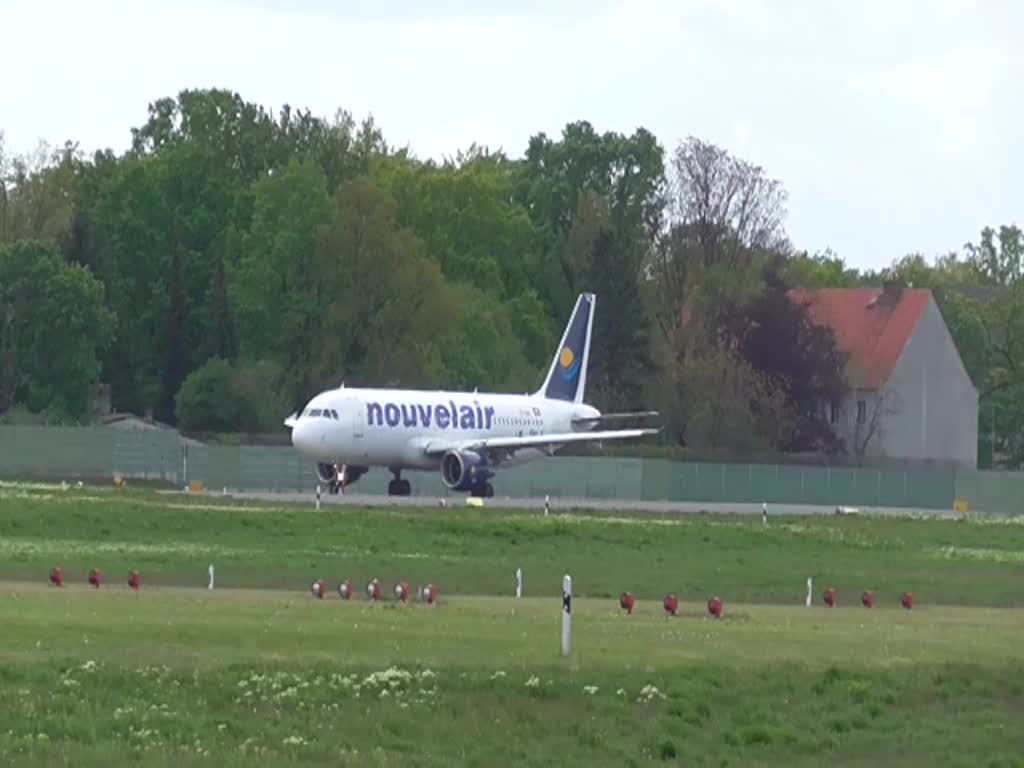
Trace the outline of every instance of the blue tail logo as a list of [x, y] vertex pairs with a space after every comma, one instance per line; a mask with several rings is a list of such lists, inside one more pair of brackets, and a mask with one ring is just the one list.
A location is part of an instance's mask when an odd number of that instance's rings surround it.
[[564, 347], [560, 355], [561, 375], [566, 382], [570, 382], [575, 378], [579, 371], [580, 365], [580, 361], [569, 347]]
[[596, 297], [588, 292], [578, 297], [573, 313], [565, 330], [556, 354], [553, 360], [546, 380], [541, 390], [543, 397], [571, 402], [581, 402], [584, 390], [593, 314]]

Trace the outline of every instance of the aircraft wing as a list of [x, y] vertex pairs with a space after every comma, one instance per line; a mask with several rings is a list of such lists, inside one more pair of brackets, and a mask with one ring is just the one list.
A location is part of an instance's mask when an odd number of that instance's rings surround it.
[[428, 455], [442, 454], [450, 450], [466, 450], [500, 455], [514, 453], [517, 449], [530, 448], [546, 449], [550, 455], [559, 447], [570, 443], [593, 442], [618, 439], [628, 439], [657, 434], [660, 430], [651, 428], [561, 433], [507, 437], [485, 438], [458, 441], [430, 440], [424, 447], [424, 452]]

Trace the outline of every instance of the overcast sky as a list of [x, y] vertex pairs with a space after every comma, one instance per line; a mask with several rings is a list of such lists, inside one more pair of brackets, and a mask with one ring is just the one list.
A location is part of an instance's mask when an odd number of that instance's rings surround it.
[[787, 228], [796, 246], [813, 251], [830, 247], [855, 266], [879, 267], [912, 250], [933, 255], [960, 247], [986, 224], [1024, 223], [1024, 42], [1024, 3], [1014, 0], [721, 0], [565, 0], [549, 11], [541, 0], [397, 2], [305, 0], [180, 0], [176, 3], [2, 0], [4, 84], [0, 94], [0, 122], [9, 152], [27, 152], [39, 141], [79, 140], [84, 149], [128, 147], [131, 127], [145, 122], [147, 103], [193, 87], [225, 87], [276, 111], [285, 102], [327, 117], [343, 107], [359, 118], [372, 113], [391, 144], [408, 145], [421, 157], [453, 153], [475, 141], [520, 157], [532, 133], [558, 135], [567, 121], [589, 119], [599, 131], [647, 128], [669, 149], [691, 133], [766, 167], [789, 190]]

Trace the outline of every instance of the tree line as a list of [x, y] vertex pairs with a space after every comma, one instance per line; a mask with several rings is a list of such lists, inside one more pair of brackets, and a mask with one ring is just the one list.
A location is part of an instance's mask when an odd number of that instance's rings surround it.
[[793, 245], [785, 229], [786, 188], [756, 164], [692, 136], [667, 149], [647, 130], [601, 133], [585, 120], [566, 125], [558, 138], [537, 133], [518, 159], [475, 145], [443, 161], [418, 159], [410, 148], [391, 146], [371, 117], [358, 122], [344, 110], [328, 119], [286, 106], [276, 114], [227, 90], [188, 90], [152, 103], [128, 150], [82, 153], [74, 143], [9, 157], [0, 138], [0, 418], [79, 424], [91, 421], [97, 384], [108, 386], [114, 409], [149, 415], [188, 431], [275, 432], [285, 416], [322, 388], [342, 384], [531, 392], [538, 386], [578, 291], [598, 293], [587, 398], [607, 411], [659, 406], [666, 419], [665, 441], [695, 457], [748, 458], [791, 451], [844, 456], [820, 406], [845, 391], [835, 339], [785, 296], [789, 288], [876, 285], [892, 277], [933, 290], [981, 397], [982, 446], [1015, 467], [1024, 462], [1024, 361], [1016, 328], [1024, 322], [1021, 264], [1024, 241], [1017, 226], [983, 229], [977, 242], [930, 262], [922, 254], [901, 255], [886, 270], [858, 272], [832, 252], [809, 254]]

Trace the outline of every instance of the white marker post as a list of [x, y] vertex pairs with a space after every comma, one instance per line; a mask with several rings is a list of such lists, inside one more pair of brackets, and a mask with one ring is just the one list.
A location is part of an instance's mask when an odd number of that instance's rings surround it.
[[516, 597], [517, 599], [522, 597], [522, 572], [521, 568], [516, 568]]
[[546, 494], [544, 504], [544, 515], [548, 517], [550, 510], [550, 498], [548, 494]]
[[317, 512], [320, 510], [321, 498], [321, 489], [320, 484], [317, 484], [316, 489], [316, 499], [315, 504]]
[[808, 608], [812, 607], [812, 578], [808, 576], [807, 580], [807, 584], [806, 607]]
[[767, 506], [766, 502], [762, 502], [762, 513], [763, 525], [766, 527], [768, 524], [768, 517]]
[[563, 602], [562, 625], [562, 656], [569, 657], [571, 640], [571, 613], [572, 587], [571, 576], [567, 574], [563, 576]]
[[208, 569], [209, 579], [208, 589], [213, 591], [214, 587], [214, 566], [211, 564]]

